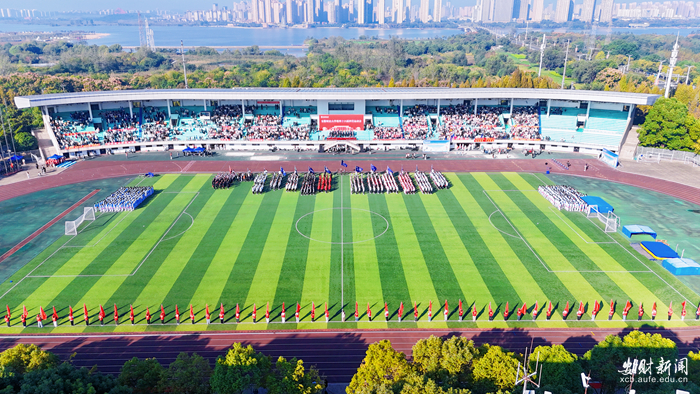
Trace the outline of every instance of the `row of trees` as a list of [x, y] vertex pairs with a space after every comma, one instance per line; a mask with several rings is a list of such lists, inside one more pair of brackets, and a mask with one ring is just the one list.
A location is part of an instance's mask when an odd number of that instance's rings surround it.
[[[642, 126], [639, 131], [639, 141], [642, 146], [694, 152], [700, 153], [700, 120], [696, 117], [699, 111], [698, 106], [699, 97], [697, 92], [680, 87], [675, 97], [669, 99], [661, 98], [656, 101], [649, 111]], [[690, 105], [693, 111], [688, 110]]]
[[255, 351], [252, 347], [234, 343], [225, 355], [218, 358], [213, 370], [207, 360], [196, 354], [181, 353], [166, 369], [155, 359], [131, 359], [124, 364], [118, 376], [102, 374], [93, 369], [77, 368], [69, 361], [61, 363], [57, 356], [34, 345], [21, 344], [0, 353], [0, 394], [68, 393], [113, 394], [158, 394], [162, 393], [201, 394], [215, 393], [220, 394], [256, 393], [283, 394], [310, 394], [321, 393], [326, 386], [315, 367], [306, 368], [300, 359], [287, 360], [281, 357], [274, 361], [269, 357]]

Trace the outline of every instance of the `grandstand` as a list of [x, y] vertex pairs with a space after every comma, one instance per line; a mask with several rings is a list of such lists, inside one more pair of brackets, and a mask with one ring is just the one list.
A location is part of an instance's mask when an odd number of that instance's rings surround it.
[[[78, 154], [103, 154], [109, 151], [181, 149], [193, 145], [211, 149], [245, 150], [252, 149], [304, 149], [321, 150], [339, 135], [346, 139], [357, 139], [359, 147], [369, 149], [420, 148], [425, 140], [450, 140], [452, 149], [459, 144], [472, 144], [476, 147], [537, 149], [596, 153], [606, 149], [617, 152], [630, 125], [635, 105], [652, 105], [658, 95], [612, 92], [527, 89], [371, 88], [342, 89], [328, 88], [239, 88], [229, 89], [149, 90], [71, 93], [15, 97], [18, 108], [40, 107], [48, 131], [57, 150], [67, 157]], [[363, 127], [353, 127], [353, 134], [335, 133], [318, 127], [319, 116], [330, 116], [339, 119], [349, 115], [363, 117]]]

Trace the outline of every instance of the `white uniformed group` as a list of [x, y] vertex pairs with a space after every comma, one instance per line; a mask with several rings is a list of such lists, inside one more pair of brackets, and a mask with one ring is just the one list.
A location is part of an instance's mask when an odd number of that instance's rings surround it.
[[299, 180], [298, 174], [295, 170], [294, 172], [288, 175], [287, 180], [285, 187], [286, 191], [296, 191], [298, 188], [298, 178]]
[[284, 188], [284, 176], [280, 173], [282, 172], [276, 172], [278, 173], [273, 173], [271, 178], [270, 185], [270, 189], [273, 190], [277, 190], [283, 188]]
[[111, 212], [132, 211], [149, 196], [153, 194], [154, 190], [152, 186], [146, 187], [121, 187], [116, 191], [94, 205], [95, 209], [101, 212]]
[[430, 177], [437, 188], [440, 189], [448, 188], [449, 184], [447, 180], [442, 173], [431, 168]]
[[422, 172], [417, 170], [415, 173], [415, 177], [419, 188], [422, 194], [429, 194], [433, 192], [433, 188], [427, 176]]
[[256, 194], [261, 193], [264, 191], [265, 184], [267, 177], [267, 170], [266, 170], [256, 176], [254, 180], [254, 183], [252, 187], [252, 193]]
[[588, 204], [580, 197], [586, 196], [572, 187], [563, 185], [543, 185], [538, 187], [539, 193], [559, 210], [563, 209], [568, 211], [581, 212], [586, 211]]

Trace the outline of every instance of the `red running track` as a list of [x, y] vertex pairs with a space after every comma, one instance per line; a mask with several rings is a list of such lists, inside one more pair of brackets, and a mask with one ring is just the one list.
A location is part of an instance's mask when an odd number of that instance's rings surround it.
[[[196, 352], [212, 362], [235, 342], [252, 345], [255, 349], [275, 358], [282, 356], [288, 359], [295, 357], [303, 359], [306, 365], [316, 365], [331, 383], [348, 383], [363, 359], [368, 345], [383, 339], [390, 340], [394, 348], [411, 356], [411, 346], [418, 340], [432, 335], [439, 336], [460, 335], [474, 340], [477, 345], [488, 343], [502, 346], [509, 350], [522, 353], [529, 344], [539, 345], [562, 344], [569, 350], [580, 355], [584, 353], [608, 335], [623, 335], [632, 329], [574, 328], [555, 329], [526, 328], [522, 329], [462, 329], [348, 330], [220, 332], [185, 334], [181, 333], [53, 335], [0, 336], [0, 350], [4, 350], [18, 343], [33, 343], [57, 354], [64, 360], [76, 353], [73, 363], [78, 366], [90, 367], [95, 366], [104, 373], [117, 374], [124, 362], [133, 357], [155, 357], [166, 366], [175, 359], [180, 352]], [[681, 355], [700, 347], [700, 326], [674, 329], [652, 328], [642, 331], [660, 334], [677, 342]]]

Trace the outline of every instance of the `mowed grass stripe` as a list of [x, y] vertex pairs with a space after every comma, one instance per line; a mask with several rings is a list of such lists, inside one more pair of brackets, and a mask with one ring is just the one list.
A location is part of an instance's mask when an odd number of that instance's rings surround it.
[[481, 223], [477, 228], [481, 237], [500, 266], [506, 277], [516, 291], [519, 299], [515, 300], [497, 300], [497, 304], [502, 304], [499, 312], [503, 311], [506, 301], [510, 302], [511, 313], [515, 304], [522, 305], [522, 301], [529, 303], [535, 300], [543, 300], [548, 299], [538, 281], [530, 273], [516, 253], [498, 230], [491, 225], [487, 212], [496, 209], [483, 192], [484, 189], [496, 189], [495, 185], [487, 173], [473, 173], [458, 177], [464, 185], [470, 192], [476, 203], [472, 206], [463, 207], [472, 220]]
[[[187, 304], [192, 304], [201, 310], [204, 306], [208, 304], [212, 313], [216, 316], [222, 295], [234, 263], [241, 252], [244, 243], [253, 223], [262, 201], [262, 196], [252, 194], [247, 182], [237, 187], [246, 188], [246, 194], [236, 216], [228, 229], [219, 247], [216, 251], [207, 269], [191, 299]], [[230, 304], [225, 305], [230, 312]]]
[[[431, 279], [431, 275], [425, 260], [431, 256], [424, 256], [420, 246], [402, 194], [387, 194], [386, 200], [389, 210], [401, 261], [411, 299], [411, 305], [407, 305], [407, 310], [413, 310], [413, 301], [419, 304], [419, 316], [426, 313], [430, 301], [439, 302], [434, 283]], [[419, 326], [425, 323], [418, 322]]]
[[439, 240], [443, 250], [459, 284], [464, 298], [450, 298], [450, 319], [459, 318], [456, 309], [460, 300], [467, 302], [466, 308], [470, 307], [467, 298], [484, 300], [492, 298], [490, 293], [467, 249], [461, 241], [460, 237], [452, 224], [448, 208], [451, 213], [454, 206], [445, 207], [438, 195], [443, 193], [439, 191], [437, 194], [421, 195], [421, 199]]
[[[227, 311], [234, 312], [235, 304], [240, 304], [241, 312], [241, 318], [247, 319], [252, 312], [252, 305], [244, 305], [254, 276], [271, 227], [273, 222], [282, 191], [276, 191], [258, 195], [262, 200], [254, 220], [240, 251], [228, 275], [226, 284], [222, 291], [218, 304], [223, 303]], [[233, 317], [234, 313], [228, 313], [227, 320]]]
[[[159, 305], [166, 293], [155, 296], [146, 301], [138, 301], [138, 296], [156, 274], [169, 256], [176, 240], [167, 241], [156, 246], [161, 237], [168, 237], [165, 231], [172, 226], [189, 203], [188, 209], [195, 216], [206, 204], [208, 199], [194, 200], [195, 194], [186, 191], [198, 190], [207, 179], [202, 176], [182, 176], [190, 182], [183, 189], [184, 193], [177, 193], [169, 206], [154, 221], [154, 225], [158, 226], [158, 230], [148, 234], [153, 237], [150, 248], [139, 251], [128, 251], [117, 259], [113, 265], [106, 271], [105, 276], [99, 277], [89, 290], [83, 294], [77, 305], [87, 304], [94, 316], [98, 311], [94, 308], [101, 304], [108, 310], [105, 322], [113, 322], [113, 307], [115, 303], [123, 316], [127, 314], [129, 305], [133, 304], [136, 312], [147, 307], [153, 309]], [[132, 272], [138, 267], [133, 276], [113, 276], [125, 271]], [[92, 327], [85, 330], [94, 330]]]
[[361, 321], [358, 325], [359, 328], [376, 327], [374, 328], [386, 327], [386, 323], [379, 323], [371, 324], [367, 323], [367, 304], [371, 307], [373, 320], [380, 322], [384, 321], [383, 310], [385, 299], [382, 288], [382, 284], [375, 244], [373, 239], [375, 235], [372, 218], [373, 214], [369, 212], [368, 194], [353, 194], [351, 199], [352, 203], [352, 240], [359, 243], [353, 244], [353, 257], [356, 300], [361, 308]]
[[[562, 272], [543, 272], [541, 275], [553, 282], [556, 276], [565, 285], [567, 292], [561, 291], [559, 283], [550, 283], [547, 292], [551, 300], [563, 305], [567, 301], [577, 303], [582, 300], [585, 304], [603, 300], [606, 294], [600, 289], [605, 289], [624, 298], [624, 293], [611, 281], [595, 281], [590, 279], [590, 274], [583, 274], [578, 272], [582, 267], [586, 267], [585, 261], [590, 266], [595, 266], [585, 254], [572, 244], [568, 237], [559, 231], [541, 211], [531, 205], [527, 199], [532, 192], [511, 191], [513, 192], [489, 192], [491, 197], [506, 214], [509, 221], [516, 227], [518, 231], [551, 269]], [[520, 185], [511, 183], [506, 178], [499, 174], [495, 174], [491, 177], [502, 190], [517, 190]], [[522, 247], [521, 258], [531, 261], [534, 271], [538, 264], [542, 264], [529, 248]], [[559, 298], [553, 298], [551, 291], [559, 288]], [[557, 245], [564, 249], [564, 254], [551, 240], [557, 240]], [[586, 310], [592, 310], [592, 306]], [[579, 263], [584, 260], [584, 264]]]
[[[301, 299], [303, 290], [306, 267], [306, 262], [309, 246], [311, 241], [307, 238], [302, 236], [297, 232], [295, 227], [289, 233], [286, 244], [286, 249], [279, 279], [277, 285], [274, 305], [281, 305], [284, 301], [286, 310], [286, 316], [288, 324], [285, 328], [295, 329], [294, 318], [294, 314], [297, 302]], [[294, 215], [294, 220], [295, 226], [301, 217], [309, 213], [313, 213], [304, 219], [303, 223], [299, 223], [299, 230], [306, 234], [310, 234], [315, 202], [315, 196], [299, 196]]]
[[317, 309], [315, 318], [319, 321], [324, 321], [323, 311], [319, 306], [328, 301], [330, 273], [330, 261], [332, 244], [328, 243], [332, 240], [333, 227], [341, 224], [333, 222], [334, 210], [333, 194], [321, 193], [316, 195], [312, 225], [310, 235], [312, 239], [308, 247], [302, 293], [300, 301], [302, 307], [301, 316], [302, 320], [298, 328], [308, 326], [311, 321], [310, 312], [313, 301]]
[[[131, 248], [142, 233], [158, 232], [159, 236], [166, 230], [159, 224], [151, 224], [157, 217], [163, 213], [170, 204], [174, 202], [176, 195], [170, 196], [165, 194], [158, 201], [154, 199], [146, 208], [141, 208], [138, 217], [127, 227], [116, 234], [115, 240], [111, 243], [99, 244], [94, 247], [102, 248], [102, 252], [96, 255], [93, 259], [102, 259], [113, 262], [126, 255], [135, 258], [130, 254], [136, 249], [140, 249], [140, 245], [136, 244], [139, 248]], [[48, 279], [28, 297], [23, 301], [27, 306], [38, 309], [39, 305], [54, 305], [66, 307], [87, 292], [100, 277], [77, 277], [73, 276], [65, 277], [54, 276]], [[84, 261], [83, 267], [87, 266], [91, 261]], [[181, 186], [175, 182], [170, 187]], [[121, 274], [128, 274], [128, 271]], [[142, 258], [145, 253], [141, 253]]]
[[[612, 282], [623, 291], [627, 296], [636, 298], [639, 301], [650, 304], [656, 301], [656, 298], [651, 291], [637, 279], [636, 274], [625, 272], [610, 272], [605, 275], [611, 279], [612, 283], [601, 282], [605, 289], [613, 289]], [[623, 267], [597, 244], [586, 244], [584, 240], [577, 236], [569, 229], [570, 235], [569, 239], [598, 266], [598, 269], [606, 271], [626, 271]], [[533, 205], [538, 204], [542, 206], [547, 202], [541, 196], [537, 195], [532, 197], [528, 196]], [[658, 306], [663, 307], [667, 306], [663, 302], [659, 301]], [[561, 231], [565, 232], [567, 230], [562, 227]], [[515, 179], [519, 183], [525, 182]], [[564, 227], [564, 224], [555, 223]], [[654, 275], [652, 274], [642, 274], [645, 275]], [[539, 201], [536, 200], [539, 196]]]
[[[408, 321], [413, 322], [410, 318], [412, 311], [412, 303], [395, 235], [394, 226], [387, 204], [385, 194], [373, 194], [368, 196], [370, 210], [383, 216], [371, 215], [374, 236], [378, 237], [373, 241], [376, 255], [384, 300], [388, 303], [391, 320], [397, 320], [400, 303], [404, 302], [404, 318], [409, 317]], [[386, 223], [383, 218], [388, 221], [388, 228], [384, 234], [379, 236], [385, 230]], [[401, 323], [403, 328], [414, 323]], [[389, 323], [390, 327], [399, 325], [396, 323]]]
[[[455, 230], [459, 235], [461, 243], [469, 254], [472, 261], [478, 262], [475, 266], [482, 280], [487, 287], [489, 295], [485, 298], [478, 298], [469, 293], [465, 294], [467, 306], [476, 303], [478, 312], [487, 313], [487, 305], [489, 301], [494, 301], [494, 308], [500, 302], [502, 298], [519, 301], [519, 296], [506, 276], [498, 262], [492, 253], [482, 232], [486, 234], [493, 229], [483, 211], [478, 211], [479, 205], [471, 191], [467, 189], [460, 179], [454, 174], [445, 174], [452, 184], [452, 188], [439, 192], [438, 196], [444, 207], [450, 211], [449, 217]], [[475, 191], [475, 196], [480, 197], [480, 191]], [[488, 315], [482, 315], [480, 319], [486, 319]]]
[[[350, 253], [352, 253], [351, 245], [332, 244], [330, 262], [329, 293], [328, 304], [330, 319], [340, 321], [342, 304], [344, 292], [346, 300], [351, 294], [354, 300], [355, 291], [344, 284], [346, 278], [344, 273], [345, 259], [340, 256], [345, 253], [346, 248], [350, 247]], [[341, 174], [333, 177], [334, 182], [333, 204], [335, 208], [347, 206], [350, 196], [347, 182]], [[333, 218], [334, 225], [331, 238], [333, 242], [340, 242], [346, 238], [341, 233], [341, 217], [343, 224], [343, 231], [345, 231], [346, 221], [351, 228], [350, 210], [338, 209], [334, 209]]]
[[[189, 309], [189, 303], [193, 296], [214, 256], [220, 247], [245, 198], [250, 190], [242, 187], [236, 187], [232, 189], [214, 190], [214, 196], [221, 195], [226, 200], [215, 221], [211, 224], [203, 238], [197, 245], [183, 270], [165, 298], [164, 303], [169, 305], [173, 304], [184, 305]], [[204, 305], [193, 305], [198, 321], [205, 319], [203, 315]]]

